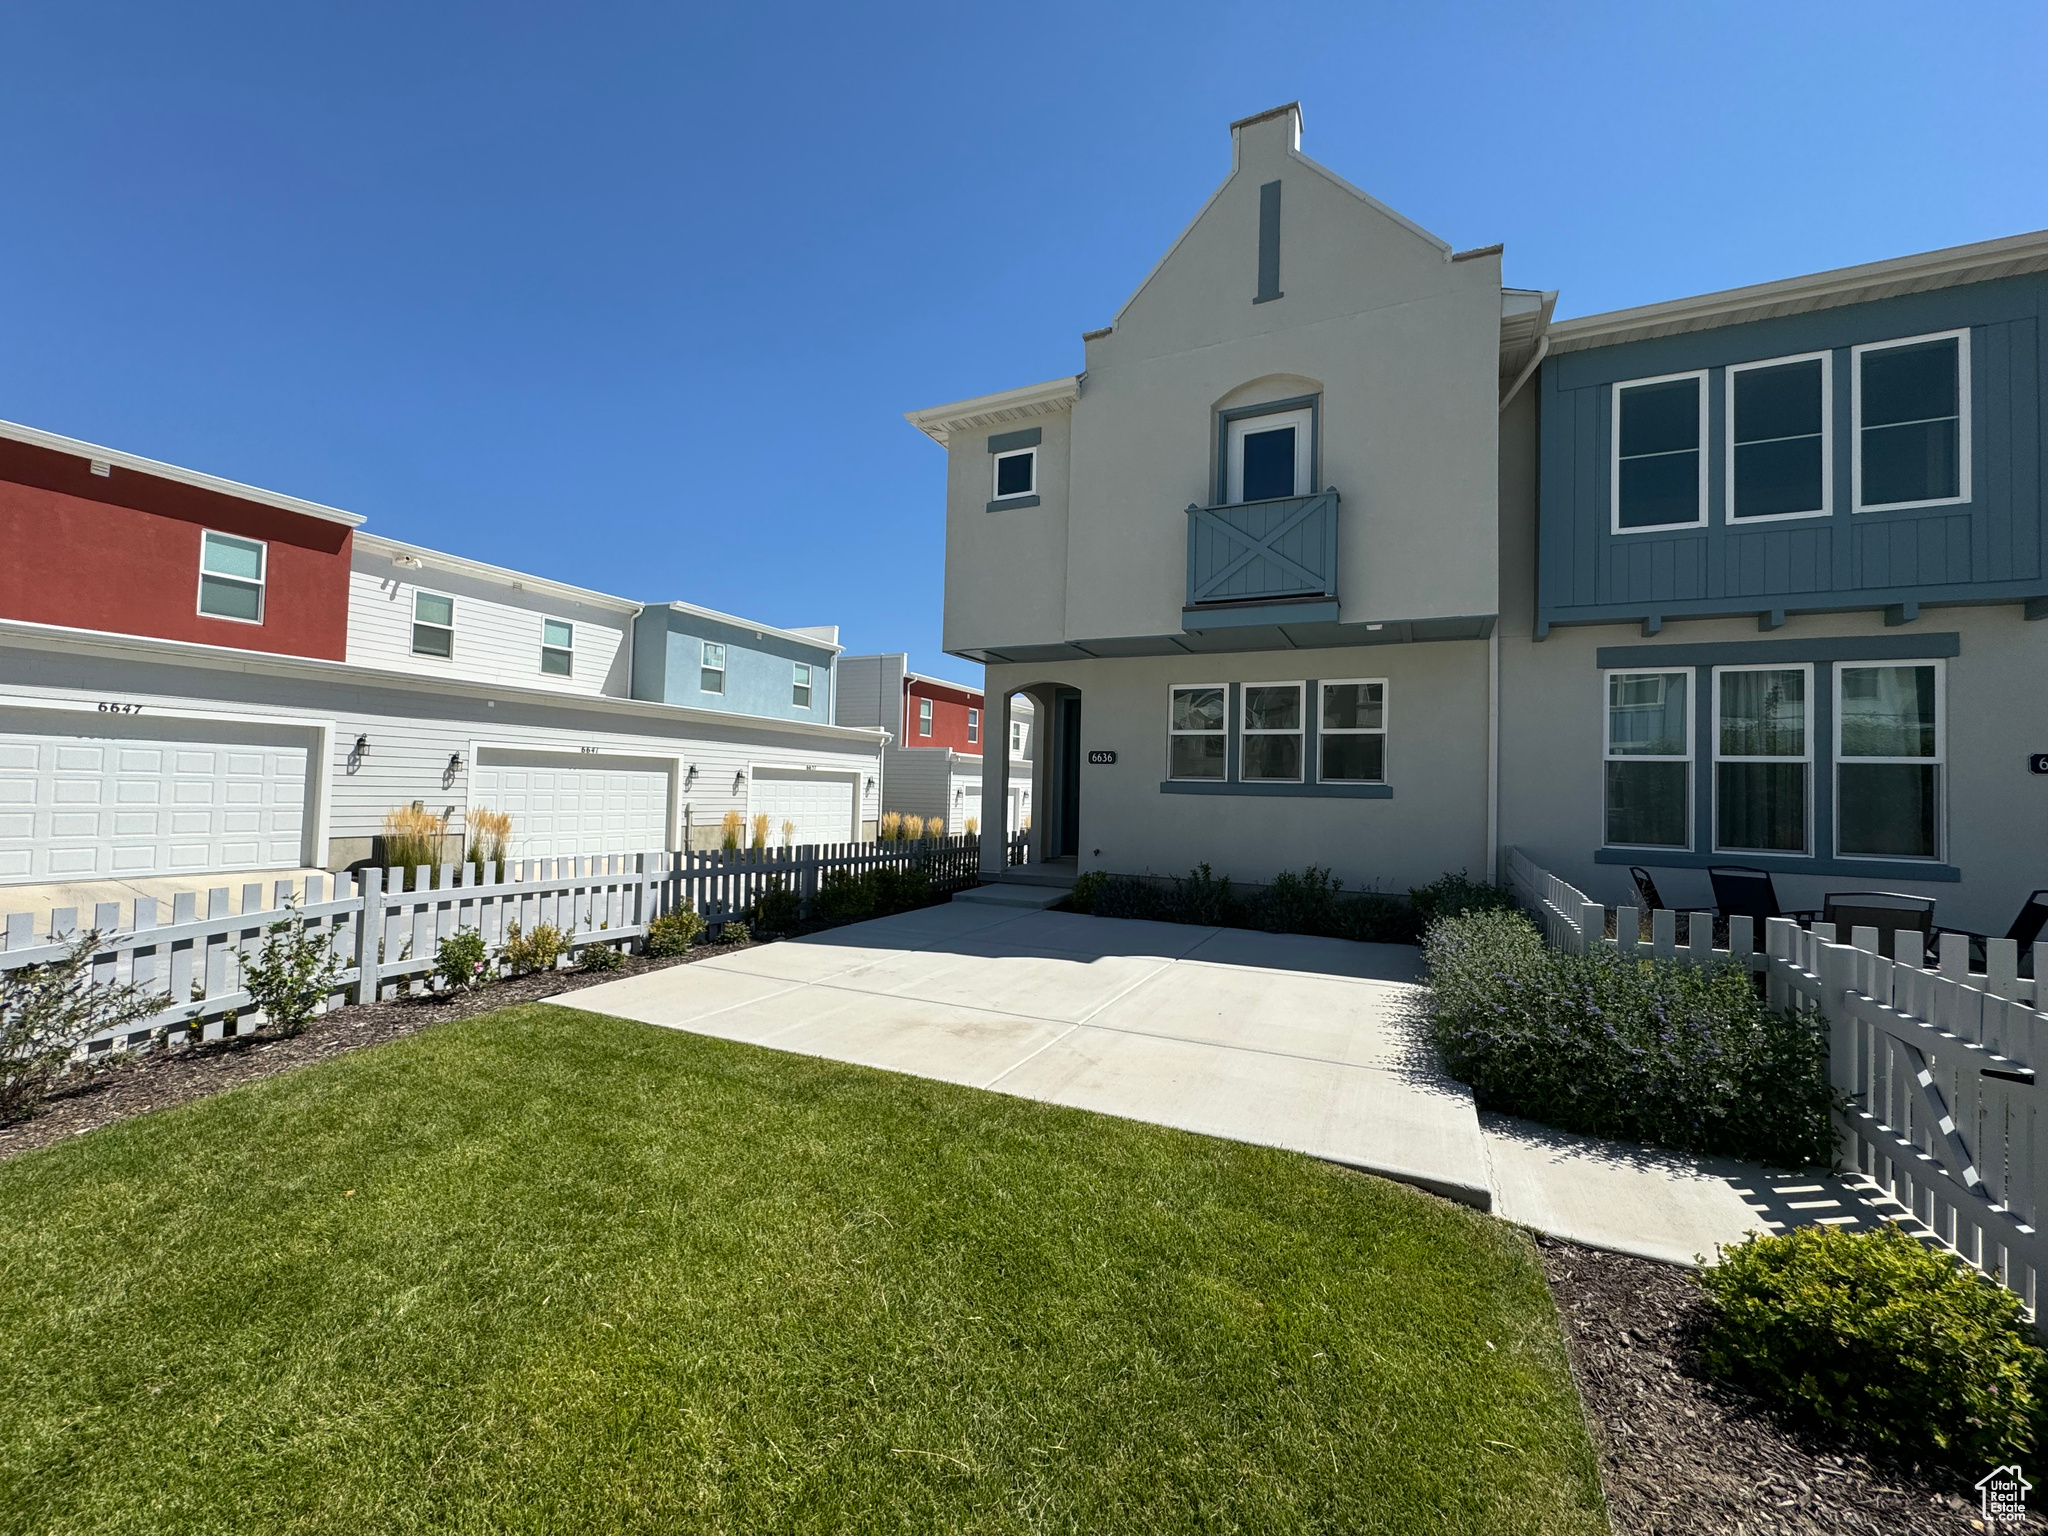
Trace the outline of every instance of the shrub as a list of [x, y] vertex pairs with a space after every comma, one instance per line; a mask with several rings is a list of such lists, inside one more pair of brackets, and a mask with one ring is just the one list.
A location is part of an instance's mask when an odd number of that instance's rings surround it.
[[557, 968], [559, 959], [569, 949], [569, 938], [555, 925], [544, 923], [538, 924], [530, 931], [525, 931], [515, 922], [508, 930], [500, 953], [514, 976], [539, 971], [551, 971]]
[[741, 811], [734, 809], [725, 812], [721, 819], [721, 847], [726, 851], [735, 851], [740, 847], [744, 829], [744, 820]]
[[502, 876], [508, 857], [512, 819], [509, 813], [484, 809], [473, 809], [468, 812], [466, 820], [469, 838], [466, 862], [478, 869], [480, 881], [482, 868], [487, 864], [495, 864]]
[[1159, 916], [1169, 921], [1204, 926], [1226, 925], [1240, 919], [1242, 904], [1234, 892], [1230, 877], [1215, 878], [1208, 864], [1202, 863], [1184, 878], [1174, 876], [1168, 889], [1159, 893]]
[[1132, 920], [1163, 919], [1165, 915], [1161, 890], [1148, 881], [1126, 876], [1110, 876], [1094, 894], [1092, 914], [1109, 918]]
[[671, 957], [687, 953], [706, 926], [702, 917], [693, 909], [682, 908], [650, 919], [645, 944], [645, 952], [652, 957]]
[[719, 938], [720, 943], [737, 944], [748, 944], [752, 942], [752, 936], [748, 926], [744, 921], [729, 921], [722, 926]]
[[1336, 937], [1364, 942], [1416, 944], [1420, 936], [1420, 927], [1413, 906], [1391, 895], [1369, 891], [1355, 894], [1344, 899], [1338, 906]]
[[1624, 958], [1605, 948], [1579, 957], [1550, 950], [1529, 918], [1497, 910], [1437, 920], [1425, 936], [1428, 1029], [1450, 1073], [1473, 1087], [1479, 1104], [1576, 1132], [1799, 1167], [1830, 1159], [1833, 1147], [1824, 1040], [1799, 1017], [1766, 1009], [1742, 968]]
[[97, 985], [92, 978], [92, 962], [103, 946], [104, 934], [96, 929], [81, 934], [61, 958], [0, 973], [0, 1123], [30, 1116], [56, 1079], [72, 1067], [73, 1052], [89, 1038], [133, 1026], [169, 1005], [169, 998], [131, 985]]
[[405, 880], [416, 880], [415, 872], [419, 866], [435, 867], [439, 864], [446, 825], [444, 819], [426, 810], [420, 801], [386, 812], [382, 824], [382, 861], [387, 868], [406, 872]]
[[241, 957], [241, 984], [273, 1029], [289, 1037], [301, 1033], [326, 999], [337, 991], [347, 964], [332, 951], [333, 930], [309, 932], [294, 898], [286, 898], [283, 917], [268, 926], [261, 947], [253, 954]]
[[814, 912], [823, 920], [834, 922], [856, 921], [875, 915], [876, 895], [872, 882], [848, 870], [838, 869], [827, 872], [823, 878], [814, 905]]
[[579, 957], [579, 969], [586, 973], [602, 973], [615, 971], [623, 967], [624, 957], [620, 950], [607, 943], [598, 942], [586, 945], [581, 951]]
[[1333, 878], [1330, 869], [1311, 865], [1298, 875], [1284, 870], [1276, 874], [1253, 908], [1255, 926], [1271, 931], [1335, 937], [1339, 929], [1343, 881]]
[[1473, 880], [1463, 871], [1456, 874], [1445, 873], [1437, 880], [1409, 890], [1409, 903], [1414, 912], [1419, 934], [1439, 917], [1455, 917], [1467, 912], [1516, 911], [1517, 905], [1511, 891], [1505, 887]]
[[1897, 1459], [1942, 1461], [1966, 1470], [2029, 1457], [2042, 1429], [2048, 1360], [2028, 1325], [2019, 1298], [1979, 1278], [1946, 1252], [1930, 1250], [1893, 1226], [1857, 1233], [1813, 1226], [1752, 1239], [1723, 1252], [1701, 1277], [1714, 1302], [1713, 1319], [1701, 1345], [1702, 1363], [1755, 1392], [1795, 1419], [1845, 1434]]
[[754, 912], [755, 922], [767, 932], [786, 932], [795, 927], [801, 917], [801, 897], [778, 880], [763, 892], [756, 904]]
[[1110, 877], [1105, 871], [1093, 870], [1078, 875], [1071, 890], [1069, 900], [1075, 912], [1093, 913], [1098, 895]]
[[450, 990], [465, 991], [481, 989], [490, 978], [490, 959], [487, 945], [480, 930], [464, 927], [441, 941], [435, 956], [434, 972]]

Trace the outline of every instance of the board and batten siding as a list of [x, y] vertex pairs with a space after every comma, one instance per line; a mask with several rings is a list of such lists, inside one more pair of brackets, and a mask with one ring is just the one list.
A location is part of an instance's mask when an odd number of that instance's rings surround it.
[[[1543, 364], [1539, 593], [1539, 625], [1765, 610], [1866, 608], [1908, 602], [2017, 601], [2044, 590], [2042, 467], [2041, 322], [2048, 309], [2048, 276], [2036, 274], [1553, 356]], [[1852, 346], [1967, 327], [1971, 336], [1971, 501], [1954, 505], [1859, 513], [1853, 511]], [[1833, 515], [1802, 522], [1727, 524], [1726, 367], [1823, 350], [1832, 353]], [[1708, 525], [1617, 534], [1611, 531], [1613, 384], [1700, 369], [1708, 371]]]
[[[628, 658], [623, 651], [631, 615], [537, 594], [528, 604], [505, 600], [521, 596], [454, 573], [423, 571], [417, 580], [396, 577], [388, 560], [360, 561], [351, 572], [347, 660], [354, 665], [585, 695], [624, 697], [628, 690]], [[447, 594], [455, 599], [454, 657], [415, 656], [411, 648], [415, 591]], [[573, 624], [573, 672], [569, 678], [541, 672], [543, 621], [551, 617]]]

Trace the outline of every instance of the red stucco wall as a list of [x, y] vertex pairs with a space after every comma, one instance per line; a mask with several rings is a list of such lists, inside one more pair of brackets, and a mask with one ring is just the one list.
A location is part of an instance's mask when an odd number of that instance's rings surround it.
[[[981, 694], [938, 687], [912, 678], [907, 684], [903, 745], [910, 747], [950, 747], [958, 751], [979, 755], [982, 749], [981, 743], [967, 740], [969, 706], [979, 710], [983, 707]], [[934, 700], [932, 735], [919, 736], [919, 699], [925, 696]]]
[[[88, 461], [38, 447], [0, 440], [0, 617], [336, 660], [345, 660], [351, 529], [342, 525], [114, 467], [109, 477], [92, 476]], [[206, 529], [262, 540], [268, 544], [264, 622], [251, 625], [202, 615], [197, 610], [201, 533]]]

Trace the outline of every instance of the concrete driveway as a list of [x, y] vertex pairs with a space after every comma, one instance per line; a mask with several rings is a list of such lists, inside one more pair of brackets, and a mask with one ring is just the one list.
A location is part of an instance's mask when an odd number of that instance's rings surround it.
[[1469, 1090], [1440, 1076], [1406, 1019], [1419, 957], [1412, 948], [952, 903], [582, 990], [561, 999], [563, 1005], [1296, 1151], [1407, 1181], [1485, 1209], [1491, 1202], [1483, 1138]]

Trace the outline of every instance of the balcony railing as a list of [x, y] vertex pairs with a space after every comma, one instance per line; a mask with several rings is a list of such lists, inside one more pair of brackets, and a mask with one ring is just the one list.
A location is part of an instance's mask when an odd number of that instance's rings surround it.
[[1337, 618], [1337, 553], [1339, 493], [1330, 488], [1314, 495], [1212, 507], [1188, 506], [1186, 628], [1193, 630], [1232, 624], [1333, 621]]

